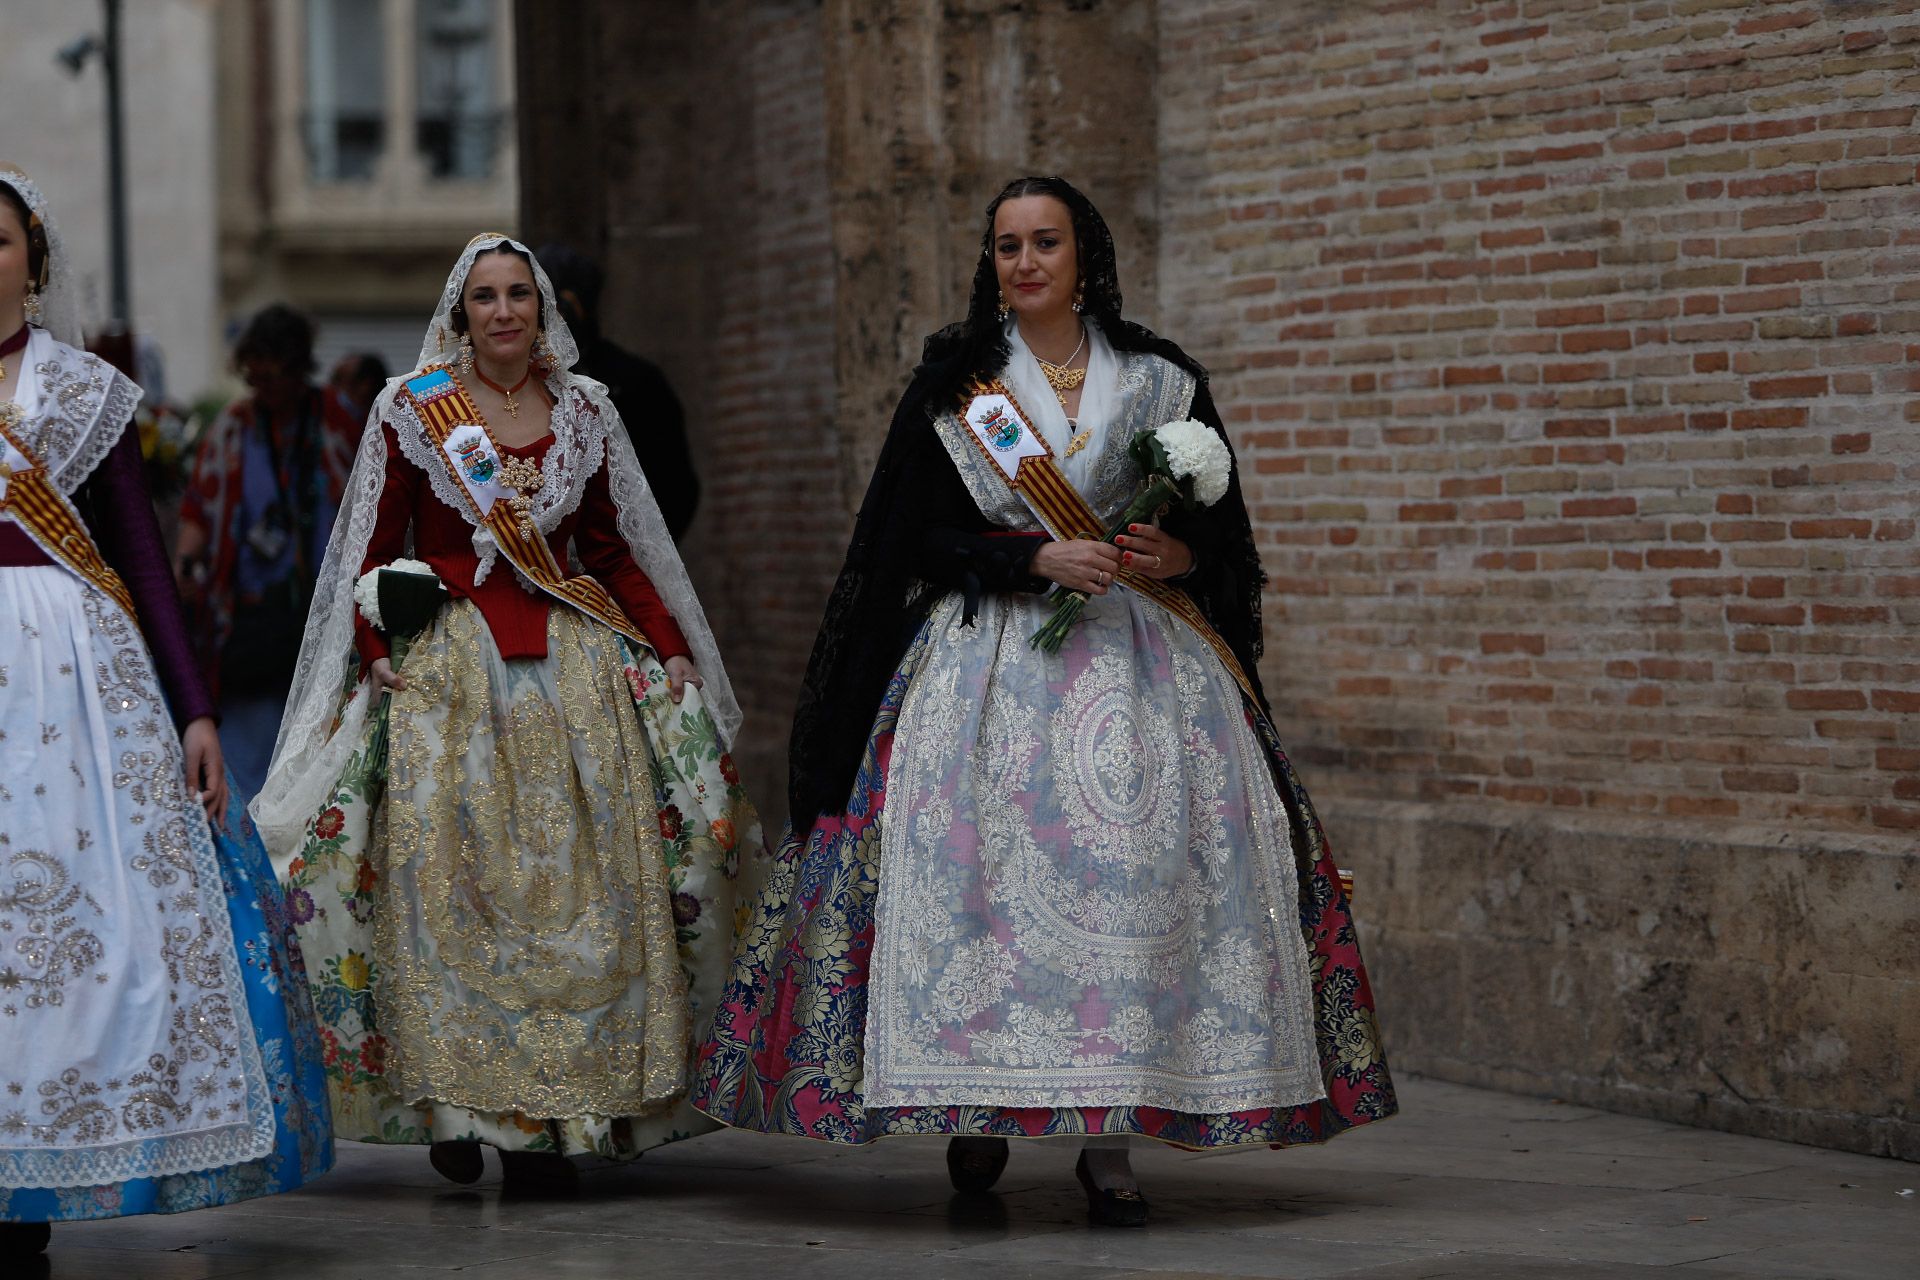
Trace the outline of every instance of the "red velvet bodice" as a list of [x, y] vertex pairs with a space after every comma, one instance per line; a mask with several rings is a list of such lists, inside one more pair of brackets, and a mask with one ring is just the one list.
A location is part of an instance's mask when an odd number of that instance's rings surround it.
[[[473, 583], [479, 559], [471, 544], [473, 526], [436, 496], [426, 475], [402, 454], [393, 427], [381, 424], [386, 450], [386, 480], [362, 573], [407, 555], [406, 534], [413, 529], [412, 558], [428, 563], [455, 597], [470, 599], [479, 607], [503, 659], [545, 657], [547, 610], [556, 604], [548, 595], [527, 591], [503, 556], [480, 585]], [[647, 576], [636, 563], [618, 529], [605, 462], [587, 484], [581, 503], [546, 537], [558, 563], [565, 566], [570, 541], [584, 570], [603, 585], [631, 621], [647, 636], [660, 660], [689, 654], [688, 642]], [[391, 655], [387, 638], [356, 614], [356, 642], [364, 664]], [[554, 438], [550, 435], [527, 446], [500, 447], [505, 454], [532, 461], [543, 459]]]

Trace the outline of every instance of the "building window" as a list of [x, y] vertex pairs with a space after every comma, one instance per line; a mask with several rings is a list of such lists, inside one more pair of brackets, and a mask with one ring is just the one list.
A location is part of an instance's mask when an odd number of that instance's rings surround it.
[[312, 177], [319, 182], [369, 181], [385, 143], [384, 43], [380, 0], [307, 0], [307, 101], [305, 135]]
[[505, 96], [496, 90], [495, 0], [419, 0], [417, 11], [417, 70], [418, 104], [416, 144], [431, 177], [475, 180], [492, 174], [498, 132], [503, 125]]

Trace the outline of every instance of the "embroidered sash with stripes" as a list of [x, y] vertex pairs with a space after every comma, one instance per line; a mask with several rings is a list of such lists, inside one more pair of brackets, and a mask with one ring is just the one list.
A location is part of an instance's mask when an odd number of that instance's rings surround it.
[[104, 592], [137, 624], [138, 618], [129, 590], [116, 572], [104, 561], [96, 544], [67, 497], [54, 486], [46, 470], [11, 429], [14, 421], [0, 416], [0, 472], [0, 515], [12, 517], [49, 556]]
[[[1051, 449], [1037, 433], [1009, 388], [998, 380], [974, 383], [969, 389], [974, 398], [962, 415], [970, 437], [1009, 487], [1055, 540], [1085, 539], [1106, 540], [1109, 530], [1062, 472]], [[1122, 568], [1116, 579], [1176, 615], [1208, 643], [1255, 707], [1260, 705], [1253, 685], [1230, 646], [1209, 623], [1193, 599], [1171, 583]]]
[[512, 502], [516, 492], [500, 481], [500, 452], [483, 415], [464, 386], [444, 368], [430, 368], [407, 381], [404, 393], [409, 396], [439, 460], [447, 467], [461, 493], [467, 498], [472, 516], [492, 533], [502, 553], [537, 587], [637, 643], [651, 644], [601, 584], [589, 576], [567, 576], [560, 568], [545, 537], [529, 522], [523, 523]]

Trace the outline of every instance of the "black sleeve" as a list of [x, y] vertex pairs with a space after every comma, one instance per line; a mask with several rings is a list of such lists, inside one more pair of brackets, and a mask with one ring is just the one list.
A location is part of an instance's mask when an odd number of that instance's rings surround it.
[[977, 533], [949, 527], [929, 528], [923, 537], [920, 566], [921, 576], [934, 584], [955, 590], [1038, 593], [1047, 590], [1052, 584], [1028, 572], [1035, 551], [1050, 538], [1046, 534], [1021, 532]]
[[692, 458], [683, 405], [658, 367], [638, 356], [616, 350], [609, 359], [609, 395], [626, 426], [642, 468], [673, 539], [680, 540], [692, 524], [700, 496], [700, 483]]
[[916, 447], [906, 452], [898, 477], [904, 491], [919, 497], [905, 509], [914, 524], [915, 552], [912, 566], [917, 578], [939, 589], [963, 592], [965, 599], [964, 622], [971, 624], [984, 593], [1040, 593], [1052, 585], [1028, 572], [1033, 555], [1049, 539], [1046, 534], [1002, 529], [988, 522], [978, 508], [931, 424], [925, 425]]
[[[1195, 555], [1195, 570], [1175, 583], [1192, 597], [1209, 621], [1230, 645], [1252, 684], [1259, 707], [1264, 712], [1269, 710], [1258, 669], [1263, 650], [1262, 597], [1266, 580], [1260, 561], [1241, 484], [1240, 461], [1236, 454], [1227, 493], [1214, 506], [1193, 512], [1170, 513], [1163, 527], [1187, 543]], [[1205, 379], [1201, 377], [1189, 414], [1219, 431], [1232, 454], [1232, 443], [1210, 394]]]

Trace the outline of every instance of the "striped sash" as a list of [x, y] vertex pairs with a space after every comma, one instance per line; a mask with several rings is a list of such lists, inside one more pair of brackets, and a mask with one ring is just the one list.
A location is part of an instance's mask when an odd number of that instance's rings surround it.
[[538, 588], [639, 644], [652, 646], [600, 583], [588, 576], [569, 576], [560, 569], [544, 536], [514, 508], [514, 500], [518, 495], [500, 480], [500, 454], [485, 419], [464, 386], [443, 367], [431, 367], [407, 381], [403, 394], [410, 398], [437, 456], [467, 499], [472, 517], [492, 533], [502, 553]]
[[[1064, 475], [1051, 449], [1034, 429], [1009, 388], [997, 380], [989, 382], [976, 381], [968, 390], [976, 399], [962, 415], [967, 433], [991, 464], [989, 470], [1001, 477], [1055, 540], [1106, 540], [1110, 531]], [[1209, 644], [1256, 710], [1260, 704], [1253, 685], [1234, 652], [1187, 593], [1164, 580], [1151, 578], [1130, 569], [1121, 569], [1116, 579], [1181, 619]], [[975, 411], [986, 402], [988, 415], [998, 406], [995, 397], [1003, 398], [1014, 416], [1011, 423]], [[1006, 458], [1018, 458], [1010, 468]]]
[[50, 557], [108, 595], [137, 624], [138, 618], [130, 592], [118, 574], [104, 561], [95, 543], [69, 499], [54, 486], [46, 470], [15, 434], [12, 421], [0, 416], [0, 488], [0, 515], [12, 517]]

